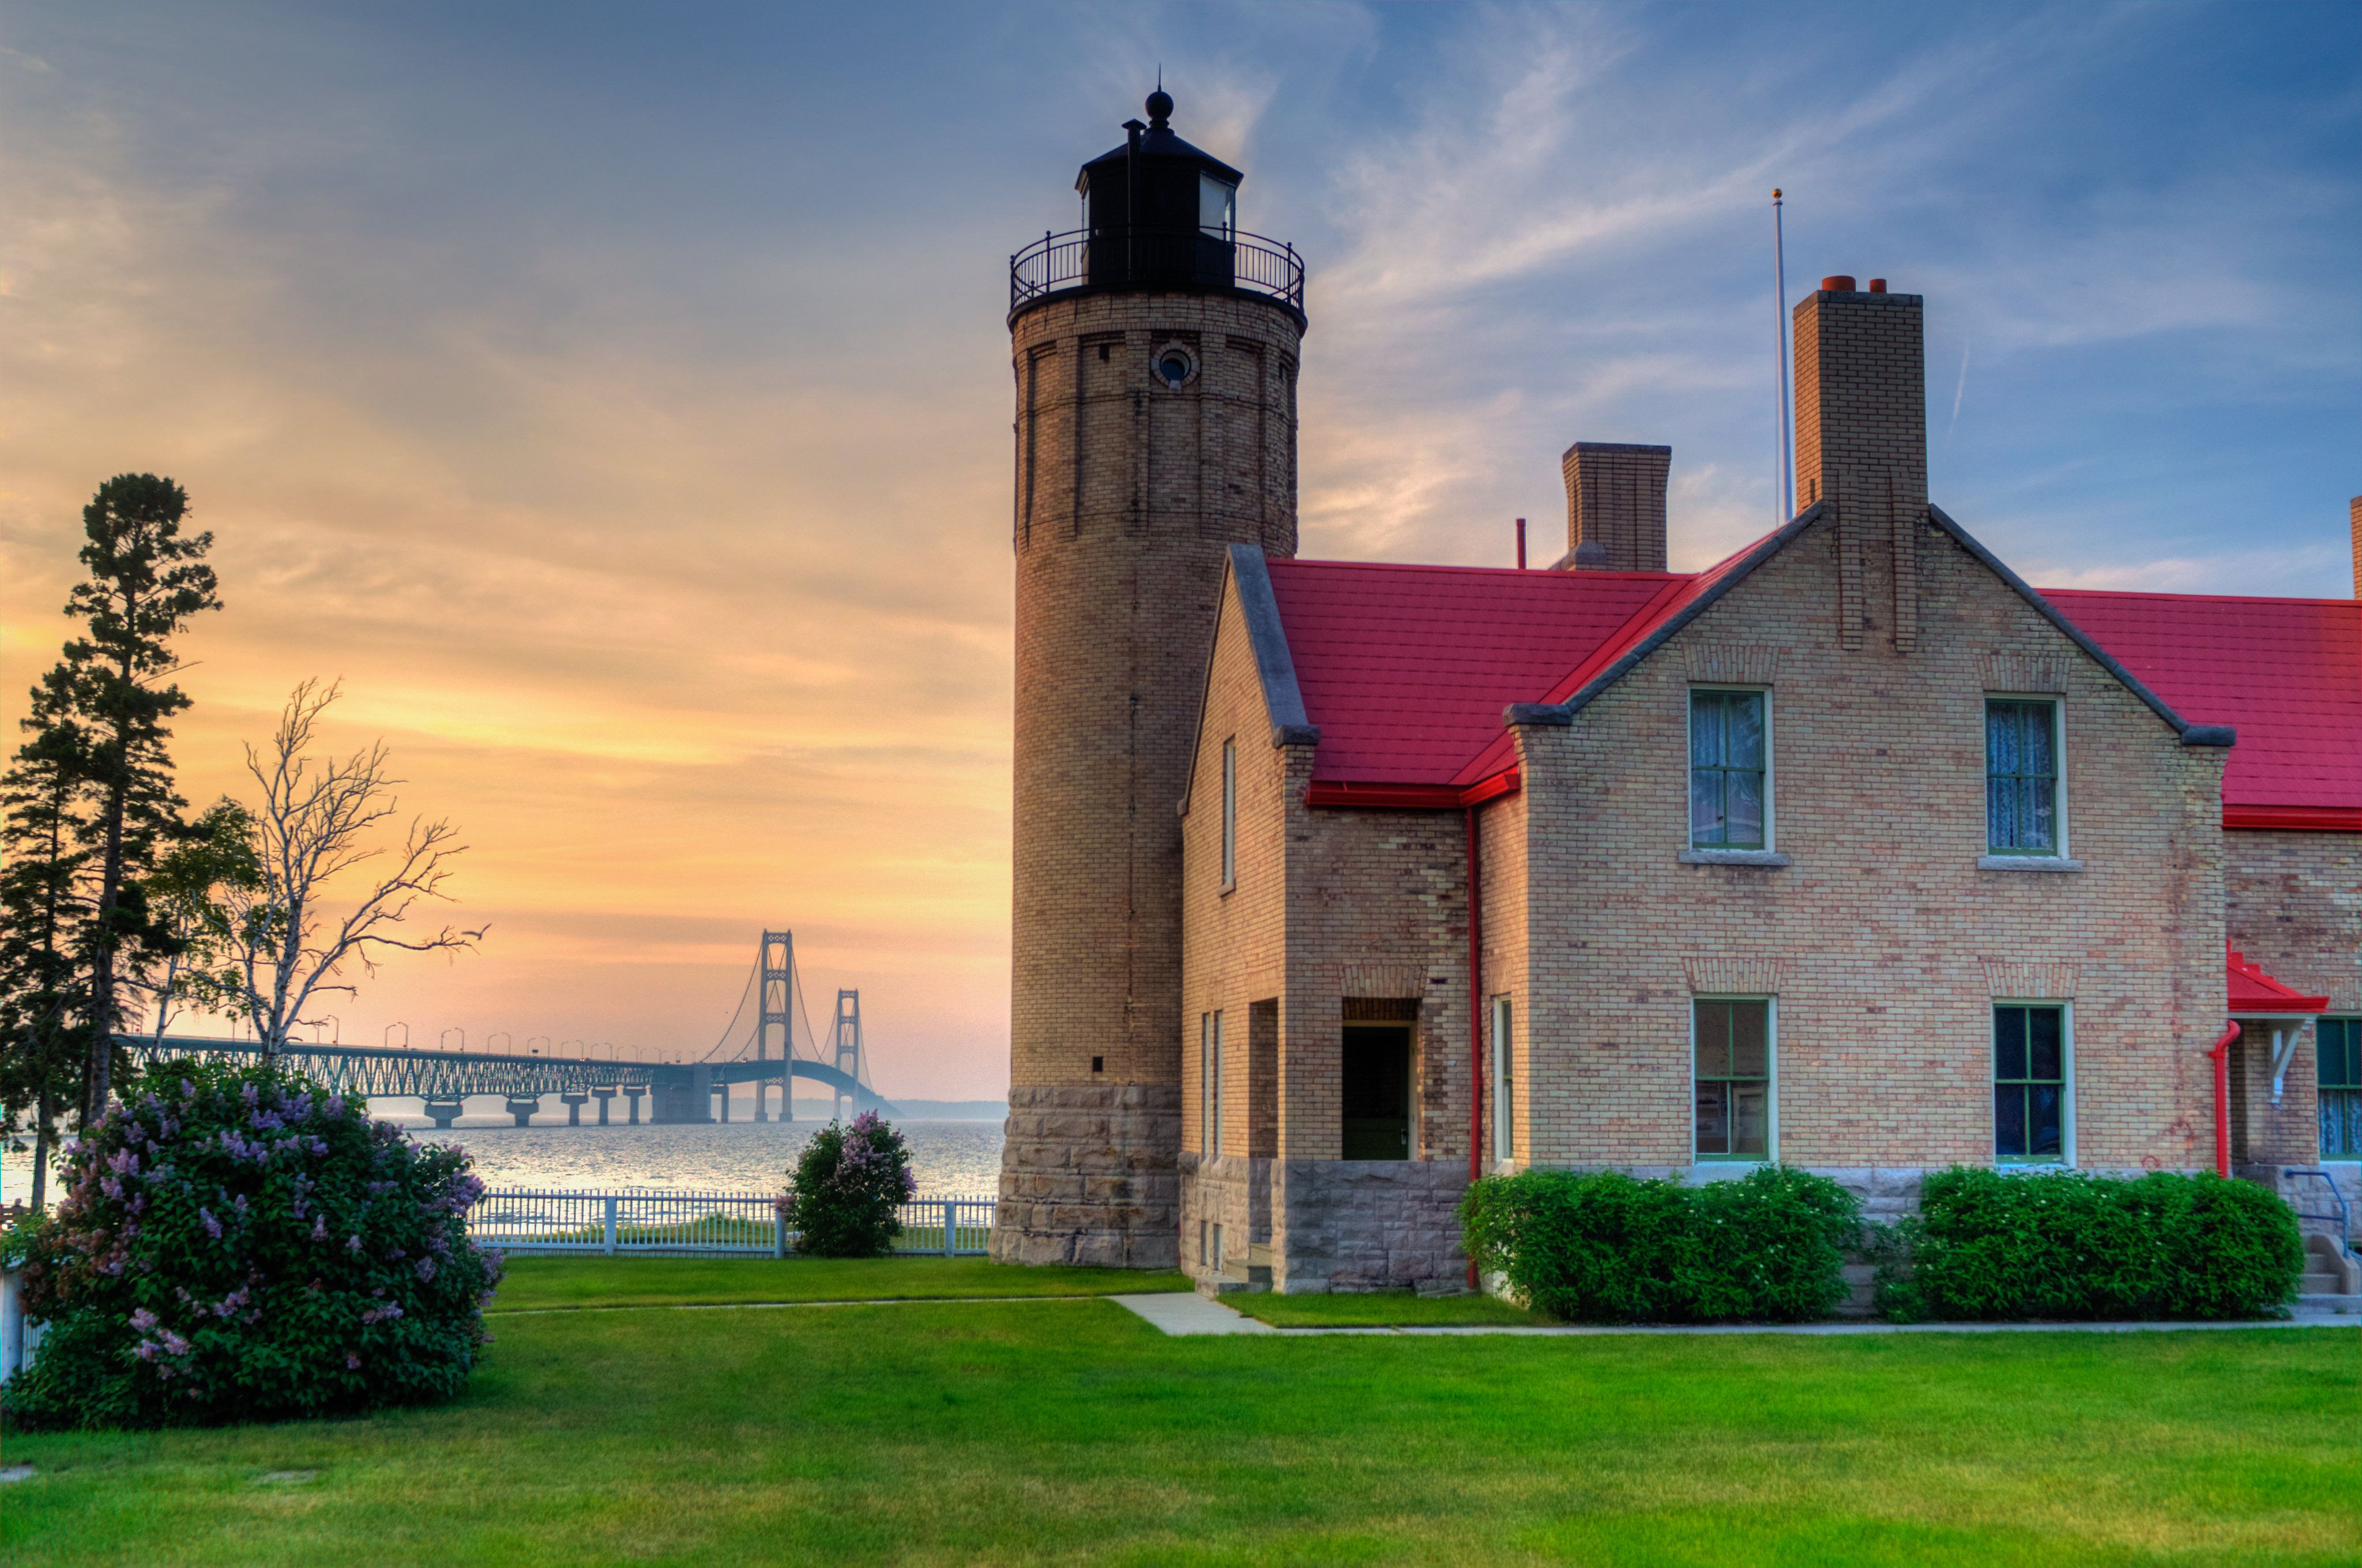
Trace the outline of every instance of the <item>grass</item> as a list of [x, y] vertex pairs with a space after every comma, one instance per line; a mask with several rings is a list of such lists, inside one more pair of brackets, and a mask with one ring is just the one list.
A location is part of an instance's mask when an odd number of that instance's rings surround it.
[[1092, 1268], [1020, 1267], [979, 1258], [901, 1257], [873, 1260], [542, 1256], [520, 1255], [508, 1259], [506, 1276], [491, 1309], [495, 1313], [570, 1308], [663, 1306], [779, 1302], [1068, 1296], [1188, 1290], [1191, 1283], [1178, 1272], [1153, 1273]]
[[1364, 1294], [1289, 1295], [1264, 1294], [1224, 1296], [1221, 1302], [1246, 1315], [1280, 1327], [1390, 1326], [1541, 1325], [1552, 1320], [1490, 1296], [1475, 1295], [1422, 1297], [1405, 1291]]
[[[469, 1390], [453, 1404], [362, 1419], [144, 1434], [8, 1436], [4, 1458], [40, 1472], [0, 1493], [0, 1558], [15, 1568], [50, 1564], [1114, 1563], [1586, 1563], [1604, 1568], [2208, 1564], [2350, 1565], [2362, 1551], [2362, 1339], [2350, 1330], [1808, 1338], [1165, 1338], [1109, 1301], [944, 1302], [802, 1311], [615, 1311], [506, 1316]], [[819, 1299], [921, 1288], [903, 1270], [963, 1271], [964, 1264], [529, 1260], [505, 1298], [591, 1304], [601, 1269], [622, 1295], [713, 1296], [715, 1270], [763, 1270]]]

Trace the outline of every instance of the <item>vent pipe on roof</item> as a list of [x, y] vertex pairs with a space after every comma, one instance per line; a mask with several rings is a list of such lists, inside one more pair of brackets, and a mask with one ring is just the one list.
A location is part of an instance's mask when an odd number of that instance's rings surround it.
[[2354, 598], [2362, 602], [2362, 496], [2356, 496], [2349, 501], [2349, 521], [2352, 552]]

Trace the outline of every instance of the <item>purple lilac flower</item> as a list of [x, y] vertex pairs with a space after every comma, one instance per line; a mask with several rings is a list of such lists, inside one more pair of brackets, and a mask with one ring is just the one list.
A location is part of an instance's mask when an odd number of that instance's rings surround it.
[[144, 1308], [135, 1309], [131, 1316], [130, 1321], [134, 1329], [143, 1333], [155, 1328], [158, 1324], [159, 1320], [153, 1312]]
[[359, 1356], [353, 1353], [348, 1353], [347, 1357], [347, 1367], [351, 1370], [358, 1370], [361, 1364]]
[[351, 1253], [358, 1253], [361, 1252], [363, 1244], [360, 1237], [357, 1234], [353, 1234], [348, 1237], [347, 1250]]
[[435, 1259], [431, 1257], [422, 1257], [414, 1264], [414, 1274], [423, 1282], [431, 1282], [436, 1275], [436, 1266]]
[[328, 1240], [325, 1225], [325, 1215], [315, 1216], [315, 1222], [311, 1234], [311, 1239], [315, 1242], [324, 1242]]
[[219, 1240], [223, 1234], [222, 1226], [207, 1209], [201, 1208], [199, 1213], [202, 1223], [212, 1239]]

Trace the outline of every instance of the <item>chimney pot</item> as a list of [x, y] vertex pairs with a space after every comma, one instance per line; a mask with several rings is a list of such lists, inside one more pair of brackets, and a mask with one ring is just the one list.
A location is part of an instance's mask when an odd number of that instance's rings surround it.
[[1868, 286], [1868, 293], [1882, 294], [1887, 293], [1887, 281], [1882, 278], [1874, 278], [1870, 280]]
[[1853, 292], [1856, 287], [1856, 279], [1850, 275], [1833, 275], [1823, 278], [1820, 286], [1823, 291], [1835, 292]]

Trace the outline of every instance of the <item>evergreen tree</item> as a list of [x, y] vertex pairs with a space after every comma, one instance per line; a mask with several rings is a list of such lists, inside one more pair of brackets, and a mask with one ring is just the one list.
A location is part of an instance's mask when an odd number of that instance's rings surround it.
[[82, 1107], [85, 1126], [105, 1114], [110, 1092], [116, 1032], [127, 1021], [127, 972], [169, 949], [174, 937], [149, 913], [143, 886], [160, 847], [181, 831], [182, 801], [172, 788], [167, 722], [191, 701], [169, 678], [177, 668], [170, 641], [197, 612], [219, 607], [215, 572], [201, 559], [213, 543], [210, 532], [183, 537], [179, 530], [189, 502], [185, 491], [167, 478], [124, 473], [103, 483], [83, 513], [87, 541], [80, 554], [90, 576], [71, 595], [66, 613], [83, 618], [89, 632], [65, 647], [72, 707], [86, 741], [87, 810], [79, 821], [94, 889], [83, 955], [88, 976], [88, 1043]]
[[33, 1133], [32, 1204], [42, 1208], [56, 1121], [76, 1099], [77, 1081], [89, 1055], [87, 988], [78, 952], [90, 912], [85, 875], [89, 858], [77, 812], [88, 775], [87, 740], [72, 715], [72, 668], [61, 662], [33, 690], [31, 711], [21, 724], [30, 736], [0, 782], [0, 844], [5, 845], [6, 867], [0, 867], [0, 1111], [11, 1143], [28, 1121]]

